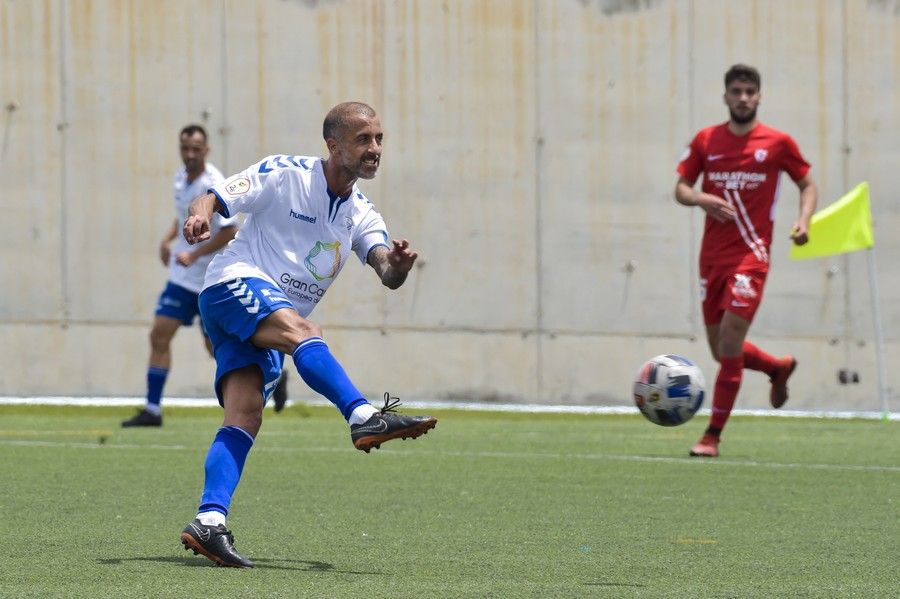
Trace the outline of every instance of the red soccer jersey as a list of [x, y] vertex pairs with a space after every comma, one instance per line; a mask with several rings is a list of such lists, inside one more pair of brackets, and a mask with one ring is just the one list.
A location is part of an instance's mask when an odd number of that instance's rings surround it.
[[795, 182], [805, 176], [810, 167], [801, 154], [795, 141], [787, 134], [759, 123], [745, 136], [735, 136], [726, 123], [702, 129], [694, 138], [677, 168], [679, 174], [691, 184], [703, 173], [702, 191], [723, 198], [734, 207], [736, 214], [734, 221], [722, 223], [706, 215], [700, 255], [701, 264], [728, 265], [755, 261], [767, 268], [772, 237], [775, 205], [778, 196], [780, 171], [786, 171]]

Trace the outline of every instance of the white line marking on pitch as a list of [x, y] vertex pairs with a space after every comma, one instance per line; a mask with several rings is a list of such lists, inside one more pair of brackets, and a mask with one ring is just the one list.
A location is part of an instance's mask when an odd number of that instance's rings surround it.
[[19, 440], [0, 440], [0, 445], [5, 445], [25, 447], [42, 447], [88, 449], [149, 449], [172, 450], [178, 450], [197, 449], [186, 446], [180, 445], [168, 445], [150, 444], [146, 445], [130, 444], [99, 443], [97, 442], [63, 442], [41, 441]]
[[[521, 459], [568, 459], [620, 461], [651, 463], [688, 464], [694, 466], [736, 466], [756, 468], [828, 470], [845, 471], [900, 473], [900, 466], [838, 464], [765, 462], [750, 460], [738, 460], [657, 456], [649, 456], [610, 454], [574, 454], [552, 453], [425, 451], [403, 452], [384, 451], [378, 455], [401, 457], [420, 457], [424, 455], [443, 457]], [[24, 447], [55, 447], [97, 449], [202, 450], [206, 447], [195, 446], [148, 444], [149, 445], [111, 443], [34, 441], [28, 440], [0, 440], [0, 445], [8, 445]], [[312, 453], [355, 453], [351, 448], [303, 448], [274, 446], [276, 447], [256, 447], [255, 452]]]

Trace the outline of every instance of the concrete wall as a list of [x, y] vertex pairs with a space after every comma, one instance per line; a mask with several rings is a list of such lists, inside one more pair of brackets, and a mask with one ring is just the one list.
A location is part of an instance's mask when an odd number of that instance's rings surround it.
[[[752, 63], [763, 71], [762, 120], [792, 133], [813, 165], [824, 205], [863, 179], [872, 186], [887, 363], [900, 361], [900, 213], [896, 189], [900, 119], [900, 1], [896, 0], [689, 0], [211, 0], [146, 2], [117, 0], [3, 0], [0, 4], [0, 161], [0, 286], [0, 394], [142, 395], [149, 323], [166, 275], [155, 254], [159, 239], [172, 218], [171, 177], [178, 166], [177, 132], [186, 122], [201, 121], [211, 130], [212, 161], [229, 174], [270, 153], [321, 154], [321, 117], [336, 102], [360, 98], [378, 109], [387, 134], [384, 160], [378, 179], [362, 184], [397, 236], [408, 237], [423, 256], [419, 267], [401, 291], [385, 292], [369, 268], [348, 267], [314, 317], [360, 387], [376, 396], [385, 388], [403, 397], [608, 404], [630, 404], [630, 380], [639, 363], [652, 355], [677, 351], [697, 359], [711, 380], [716, 372], [706, 347], [696, 298], [696, 256], [702, 223], [701, 212], [678, 206], [671, 198], [678, 156], [696, 129], [727, 118], [721, 99], [723, 70], [736, 61]], [[798, 263], [787, 260], [787, 235], [797, 209], [797, 192], [786, 177], [777, 215], [774, 267], [751, 338], [773, 353], [794, 353], [801, 359], [790, 405], [803, 408], [878, 409], [866, 253]], [[179, 332], [167, 395], [209, 397], [213, 370], [195, 329]], [[767, 384], [763, 376], [748, 374], [740, 401], [742, 407], [766, 406]], [[860, 385], [839, 386], [835, 373], [842, 366], [859, 371]], [[310, 396], [294, 376], [293, 396]]]

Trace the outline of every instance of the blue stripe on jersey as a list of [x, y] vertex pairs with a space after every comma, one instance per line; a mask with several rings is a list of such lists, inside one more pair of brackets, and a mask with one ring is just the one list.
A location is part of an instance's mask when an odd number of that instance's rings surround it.
[[392, 249], [387, 245], [383, 243], [376, 243], [371, 246], [368, 251], [366, 255], [367, 255], [367, 260], [368, 262], [368, 257], [369, 255], [372, 251], [373, 250], [378, 247], [383, 247], [387, 249], [389, 251]]
[[215, 195], [217, 200], [217, 204], [222, 208], [222, 213], [225, 218], [231, 218], [231, 215], [229, 211], [227, 206], [224, 201], [216, 190], [210, 187], [207, 191]]
[[337, 202], [333, 205], [334, 207], [334, 212], [329, 221], [333, 222], [342, 204], [346, 202], [349, 198], [349, 196], [345, 198], [339, 198]]
[[306, 170], [311, 170], [312, 167], [308, 165], [306, 159], [302, 159], [298, 156], [274, 155], [271, 160], [267, 160], [260, 164], [258, 172], [262, 174], [268, 173], [278, 169], [289, 168], [292, 166], [304, 168]]
[[259, 173], [263, 174], [271, 172], [277, 169], [288, 168], [289, 165], [285, 164], [281, 162], [281, 158], [283, 158], [283, 155], [275, 155], [270, 167], [269, 160], [267, 160], [260, 164], [258, 171]]
[[302, 168], [306, 170], [311, 170], [311, 167], [307, 163], [307, 159], [296, 156], [284, 156], [284, 159], [293, 165], [293, 166]]
[[350, 198], [349, 193], [347, 197], [343, 198], [333, 193], [330, 189], [326, 189], [329, 197], [330, 202], [329, 211], [329, 218], [330, 222], [333, 222], [341, 205], [345, 202]]

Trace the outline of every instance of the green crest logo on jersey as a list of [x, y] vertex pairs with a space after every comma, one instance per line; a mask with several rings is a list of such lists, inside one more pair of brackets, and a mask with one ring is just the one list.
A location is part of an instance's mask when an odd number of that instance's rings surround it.
[[316, 280], [320, 281], [328, 279], [334, 278], [340, 269], [341, 261], [339, 249], [340, 247], [340, 242], [336, 241], [332, 243], [325, 243], [321, 241], [317, 241], [313, 248], [308, 253], [304, 261], [306, 267]]

